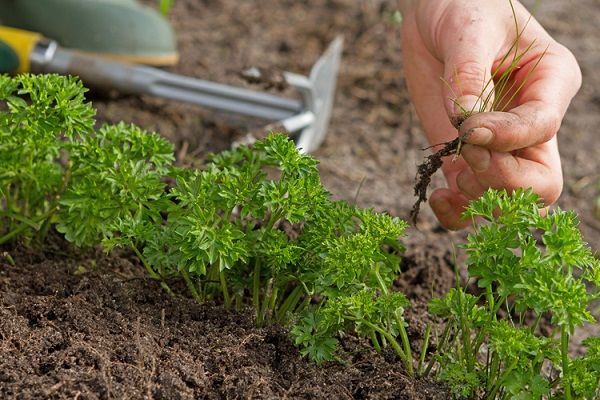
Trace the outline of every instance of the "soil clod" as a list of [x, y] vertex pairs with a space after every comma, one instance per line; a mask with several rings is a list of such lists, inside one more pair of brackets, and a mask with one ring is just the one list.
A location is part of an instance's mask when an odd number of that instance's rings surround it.
[[444, 147], [436, 152], [426, 157], [425, 161], [417, 167], [416, 182], [414, 188], [414, 194], [418, 197], [411, 210], [410, 215], [411, 222], [415, 225], [420, 209], [421, 203], [427, 201], [427, 189], [431, 181], [431, 178], [436, 171], [442, 166], [443, 162], [442, 158], [450, 155], [457, 154], [460, 142], [460, 138], [457, 138], [449, 142], [444, 143]]

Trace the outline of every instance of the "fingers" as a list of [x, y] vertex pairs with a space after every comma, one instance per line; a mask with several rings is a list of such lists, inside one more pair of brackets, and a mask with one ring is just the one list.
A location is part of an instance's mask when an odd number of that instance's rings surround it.
[[458, 174], [456, 179], [457, 187], [470, 199], [477, 198], [488, 188], [504, 189], [511, 191], [521, 187], [526, 188], [531, 188], [541, 197], [545, 204], [551, 204], [556, 201], [562, 190], [562, 172], [560, 166], [560, 160], [556, 146], [556, 140], [552, 139], [549, 143], [515, 153], [495, 152], [479, 146], [465, 145], [462, 152], [463, 157], [470, 168], [466, 168]]
[[481, 38], [473, 38], [468, 36], [475, 33], [471, 30], [467, 30], [451, 51], [446, 52], [444, 62], [444, 74], [442, 86], [442, 92], [445, 100], [444, 104], [448, 115], [453, 126], [457, 129], [467, 117], [475, 113], [483, 111], [486, 103], [485, 99], [493, 96], [493, 84], [489, 84], [490, 74], [495, 57], [489, 52], [492, 44]]
[[487, 189], [486, 187], [479, 182], [475, 173], [470, 169], [464, 169], [457, 177], [457, 181], [456, 181], [458, 189], [470, 200], [476, 199], [482, 196]]
[[551, 107], [541, 101], [532, 101], [507, 112], [491, 112], [472, 116], [460, 126], [459, 134], [464, 142], [485, 147], [491, 150], [501, 152], [508, 152], [544, 143], [554, 137], [560, 127], [562, 118], [564, 114], [560, 114], [556, 107]]
[[450, 189], [438, 189], [431, 193], [429, 202], [431, 207], [439, 221], [441, 225], [450, 230], [457, 230], [462, 229], [470, 225], [472, 221], [464, 220], [460, 217], [468, 204], [468, 200], [462, 193], [454, 191]]
[[[453, 125], [457, 128], [465, 118], [474, 113], [484, 111], [486, 104], [490, 104], [493, 97], [493, 82], [491, 82], [491, 73], [498, 54], [506, 43], [507, 19], [495, 16], [498, 10], [493, 6], [494, 10], [482, 11], [482, 8], [489, 8], [488, 3], [475, 8], [451, 7], [441, 16], [437, 30], [432, 34], [433, 38], [432, 46], [436, 51], [437, 56], [444, 66], [442, 89], [446, 111]], [[496, 17], [491, 19], [481, 18], [488, 12]], [[501, 7], [502, 12], [510, 12], [510, 7]]]
[[459, 133], [465, 142], [486, 147], [491, 150], [502, 152], [507, 152], [528, 147], [547, 142], [555, 135], [560, 127], [561, 121], [573, 97], [581, 86], [581, 73], [573, 56], [568, 50], [554, 42], [545, 54], [540, 54], [539, 62], [534, 58], [516, 74], [515, 80], [524, 84], [512, 102], [515, 107], [506, 112], [491, 112], [483, 114], [474, 115], [466, 120], [459, 128]]
[[447, 163], [444, 172], [448, 181], [449, 189], [439, 189], [433, 192], [430, 197], [430, 205], [442, 225], [449, 229], [461, 229], [471, 223], [461, 219], [461, 215], [470, 200], [479, 198], [488, 188], [505, 189], [510, 192], [520, 187], [531, 188], [538, 194], [546, 205], [550, 205], [556, 201], [562, 190], [562, 173], [556, 139], [552, 138], [549, 142], [523, 150], [510, 153], [495, 152], [483, 147], [465, 144], [462, 150], [462, 158], [454, 163]]

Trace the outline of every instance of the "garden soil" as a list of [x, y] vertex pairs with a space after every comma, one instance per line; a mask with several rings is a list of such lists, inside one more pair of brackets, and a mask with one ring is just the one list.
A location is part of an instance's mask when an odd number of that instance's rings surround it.
[[[146, 277], [137, 260], [126, 252], [107, 255], [96, 249], [79, 252], [54, 233], [43, 247], [31, 249], [17, 244], [0, 248], [0, 398], [5, 399], [239, 399], [253, 398], [278, 399], [448, 399], [444, 388], [430, 381], [408, 379], [394, 354], [377, 354], [352, 336], [342, 342], [343, 363], [312, 364], [304, 360], [281, 327], [254, 329], [251, 313], [226, 312], [218, 305], [197, 305], [184, 292], [172, 298]], [[224, 83], [259, 88], [246, 83], [239, 73], [252, 66], [305, 73], [336, 34], [344, 35], [345, 45], [331, 127], [323, 146], [316, 152], [325, 185], [335, 197], [407, 219], [414, 200], [412, 193], [417, 164], [429, 153], [421, 150], [426, 144], [405, 90], [398, 26], [394, 19], [395, 3], [375, 0], [248, 0], [176, 0], [170, 17], [178, 36], [181, 61], [172, 71]], [[594, 249], [600, 249], [600, 222], [594, 217], [600, 166], [597, 131], [600, 121], [600, 25], [600, 2], [592, 0], [565, 1], [549, 0], [529, 4], [548, 31], [573, 51], [581, 64], [585, 84], [570, 108], [559, 134], [566, 186], [558, 205], [578, 211], [584, 236]], [[262, 130], [262, 122], [239, 119], [195, 107], [147, 97], [122, 97], [115, 93], [95, 91], [89, 93], [101, 122], [129, 121], [159, 132], [176, 144], [179, 163], [199, 166], [208, 152], [225, 149]], [[404, 242], [407, 248], [397, 286], [413, 303], [407, 314], [412, 342], [418, 348], [427, 322], [426, 303], [433, 296], [443, 295], [454, 283], [455, 269], [463, 268], [464, 255], [459, 247], [468, 232], [449, 233], [439, 226], [428, 207], [424, 205], [416, 228], [411, 228]], [[597, 324], [578, 331], [577, 337], [600, 333]], [[442, 177], [434, 176], [433, 187], [444, 185]]]

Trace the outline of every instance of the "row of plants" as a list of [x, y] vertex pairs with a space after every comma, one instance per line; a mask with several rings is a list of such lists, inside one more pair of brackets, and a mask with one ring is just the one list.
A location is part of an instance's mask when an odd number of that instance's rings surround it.
[[[271, 135], [251, 148], [244, 146], [212, 156], [203, 170], [174, 167], [173, 145], [157, 135], [127, 124], [107, 125], [94, 130], [94, 109], [83, 100], [85, 90], [78, 79], [55, 76], [22, 75], [16, 78], [4, 76], [0, 81], [0, 100], [5, 101], [8, 109], [0, 114], [1, 161], [0, 168], [1, 244], [14, 239], [43, 240], [51, 225], [77, 246], [102, 245], [108, 251], [116, 247], [129, 248], [137, 255], [151, 277], [169, 291], [168, 281], [182, 278], [197, 301], [220, 300], [226, 308], [241, 308], [247, 301], [253, 306], [258, 326], [275, 323], [291, 324], [293, 335], [302, 352], [317, 362], [333, 359], [337, 343], [337, 332], [351, 325], [371, 339], [377, 348], [392, 346], [411, 372], [410, 350], [401, 308], [408, 303], [403, 294], [389, 290], [399, 271], [400, 238], [407, 224], [397, 218], [354, 207], [344, 202], [333, 200], [321, 184], [316, 159], [298, 152], [293, 142], [284, 135]], [[367, 314], [357, 309], [323, 323], [324, 315], [346, 303], [355, 303], [358, 308], [373, 308]], [[402, 345], [395, 339], [400, 331]]]
[[[491, 190], [470, 205], [464, 217], [474, 219], [476, 228], [466, 243], [468, 275], [477, 282], [481, 293], [473, 293], [458, 285], [443, 298], [431, 301], [431, 312], [443, 318], [442, 327], [428, 327], [420, 350], [412, 350], [403, 313], [410, 301], [391, 287], [400, 274], [401, 239], [408, 224], [397, 218], [333, 200], [320, 182], [316, 159], [298, 152], [293, 142], [284, 135], [273, 134], [249, 147], [243, 146], [211, 156], [201, 171], [174, 166], [173, 146], [159, 136], [124, 123], [95, 128], [94, 110], [84, 97], [85, 89], [77, 79], [53, 75], [0, 77], [0, 99], [5, 106], [0, 113], [0, 244], [17, 240], [42, 242], [52, 226], [77, 246], [102, 246], [108, 251], [121, 246], [135, 253], [151, 278], [168, 291], [173, 281], [182, 279], [197, 302], [218, 301], [227, 309], [252, 308], [258, 327], [276, 323], [286, 326], [302, 354], [319, 363], [344, 358], [337, 345], [342, 336], [352, 334], [365, 338], [377, 351], [392, 349], [410, 376], [431, 376], [447, 383], [454, 398], [503, 399], [599, 399], [600, 367], [600, 338], [586, 339], [587, 354], [573, 358], [568, 351], [574, 329], [595, 319], [588, 309], [598, 296], [600, 265], [582, 239], [575, 213], [556, 210], [542, 215], [538, 196], [523, 189], [511, 194]], [[554, 330], [550, 335], [541, 335], [541, 324]]]
[[[582, 238], [575, 212], [557, 209], [546, 213], [536, 194], [521, 189], [510, 194], [491, 190], [469, 205], [464, 216], [485, 221], [476, 223], [474, 233], [470, 234], [466, 245], [468, 276], [476, 281], [482, 293], [476, 296], [459, 287], [451, 290], [445, 298], [432, 300], [430, 312], [445, 318], [446, 322], [437, 351], [438, 376], [447, 383], [457, 398], [508, 399], [600, 399], [600, 338], [592, 337], [583, 340], [588, 352], [583, 356], [573, 359], [569, 353], [569, 344], [575, 328], [597, 321], [589, 310], [600, 294], [600, 264]], [[551, 332], [545, 335], [540, 334], [541, 321]]]

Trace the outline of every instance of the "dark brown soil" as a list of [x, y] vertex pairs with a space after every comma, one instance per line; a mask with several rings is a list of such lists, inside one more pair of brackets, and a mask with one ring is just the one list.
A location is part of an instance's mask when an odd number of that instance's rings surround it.
[[[427, 380], [413, 380], [406, 377], [399, 362], [393, 354], [379, 355], [352, 337], [343, 342], [343, 355], [347, 364], [327, 363], [320, 367], [303, 359], [282, 328], [276, 326], [263, 329], [254, 328], [251, 312], [225, 312], [222, 307], [208, 304], [200, 305], [183, 296], [170, 296], [154, 282], [146, 279], [139, 265], [125, 254], [107, 256], [95, 251], [80, 252], [56, 236], [53, 242], [47, 243], [43, 252], [8, 248], [17, 266], [2, 264], [0, 274], [0, 399], [70, 398], [129, 399], [265, 398], [416, 399], [446, 399], [443, 388]], [[435, 281], [421, 261], [411, 256], [406, 263], [412, 289], [406, 288], [409, 296], [420, 305], [426, 297], [427, 285]], [[411, 326], [410, 335], [415, 344], [420, 338], [424, 321], [412, 312], [408, 316]], [[452, 275], [451, 269], [444, 263], [438, 263], [436, 277]]]
[[441, 144], [442, 148], [427, 156], [426, 157], [424, 162], [418, 165], [417, 170], [416, 180], [414, 188], [414, 195], [418, 197], [411, 210], [409, 218], [413, 225], [416, 225], [421, 203], [426, 202], [427, 200], [427, 191], [433, 175], [442, 167], [444, 157], [457, 154], [460, 142], [460, 138], [457, 138], [447, 143]]
[[[217, 306], [196, 304], [185, 296], [170, 297], [145, 277], [135, 258], [125, 254], [106, 255], [95, 251], [77, 253], [56, 237], [37, 251], [6, 247], [0, 250], [0, 398], [38, 399], [153, 398], [336, 398], [446, 399], [443, 389], [430, 382], [408, 380], [397, 360], [389, 354], [377, 355], [351, 338], [344, 341], [347, 365], [330, 363], [320, 368], [302, 359], [281, 328], [255, 329], [247, 314], [227, 313]], [[418, 163], [428, 154], [420, 150], [427, 146], [407, 95], [403, 77], [398, 27], [391, 19], [395, 1], [315, 0], [305, 1], [283, 0], [176, 0], [171, 19], [180, 39], [181, 63], [172, 69], [178, 73], [236, 85], [250, 86], [239, 74], [250, 67], [305, 73], [335, 35], [344, 35], [345, 47], [331, 126], [324, 145], [316, 152], [325, 185], [337, 197], [408, 219], [415, 198], [411, 195]], [[594, 198], [597, 194], [599, 164], [597, 130], [600, 125], [600, 25], [600, 4], [595, 0], [579, 0], [576, 6], [560, 0], [528, 1], [537, 6], [540, 22], [560, 41], [572, 49], [581, 64], [585, 85], [574, 101], [559, 134], [566, 186], [558, 205], [579, 212], [582, 231], [594, 249], [600, 249], [600, 223], [594, 217]], [[158, 99], [92, 94], [100, 121], [129, 121], [159, 132], [176, 143], [178, 160], [188, 163], [201, 162], [208, 152], [224, 149], [266, 123], [240, 119]], [[466, 232], [450, 233], [441, 229], [427, 206], [421, 212], [418, 230], [413, 228], [406, 239], [407, 254], [398, 286], [413, 302], [407, 313], [412, 341], [417, 348], [428, 320], [424, 316], [428, 299], [446, 292], [455, 282], [454, 266], [461, 268], [464, 255], [459, 248]], [[600, 333], [596, 324], [576, 332], [576, 338]], [[433, 188], [444, 184], [441, 173], [432, 177]], [[13, 267], [1, 251], [8, 251], [15, 261]]]

